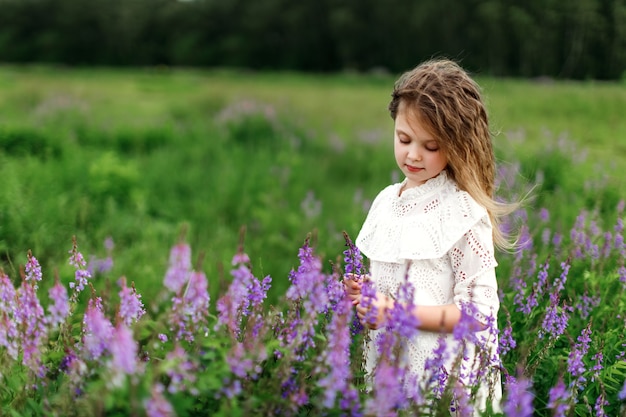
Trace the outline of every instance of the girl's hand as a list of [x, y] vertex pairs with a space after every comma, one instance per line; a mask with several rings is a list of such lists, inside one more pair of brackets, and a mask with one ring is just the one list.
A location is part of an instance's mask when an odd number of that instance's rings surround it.
[[359, 276], [355, 276], [353, 273], [348, 275], [344, 276], [343, 282], [347, 297], [354, 305], [358, 304], [361, 294], [362, 281], [363, 277]]
[[[378, 329], [382, 327], [386, 319], [387, 309], [393, 308], [394, 304], [394, 300], [380, 292], [376, 292], [376, 299], [371, 299], [371, 306], [368, 308], [364, 308], [360, 302], [356, 307], [357, 315], [363, 325], [368, 327], [371, 329]], [[377, 315], [373, 321], [371, 316], [370, 318], [371, 322], [366, 322], [365, 319], [370, 309], [376, 308]]]

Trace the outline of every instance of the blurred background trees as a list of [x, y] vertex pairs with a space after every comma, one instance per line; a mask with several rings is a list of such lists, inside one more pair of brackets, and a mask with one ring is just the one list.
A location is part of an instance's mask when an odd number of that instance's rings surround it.
[[496, 76], [549, 77], [584, 79], [616, 79], [624, 77], [626, 70], [626, 0], [419, 0], [186, 0], [0, 0], [0, 61], [15, 63], [53, 63], [75, 65], [139, 66], [163, 65], [172, 66], [215, 66], [324, 72], [346, 70], [384, 70], [394, 72], [406, 70], [425, 58], [442, 55], [459, 60], [469, 69]]

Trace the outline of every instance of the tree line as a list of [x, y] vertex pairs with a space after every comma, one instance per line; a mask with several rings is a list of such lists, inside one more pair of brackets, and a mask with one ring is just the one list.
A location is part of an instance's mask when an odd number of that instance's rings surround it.
[[626, 0], [312, 0], [0, 0], [0, 61], [16, 63], [53, 63], [73, 65], [136, 66], [157, 65], [211, 67], [217, 66], [259, 69], [312, 71], [318, 72], [348, 70], [367, 71], [378, 69], [395, 72], [406, 70], [422, 60], [434, 56], [445, 56], [461, 61], [468, 69], [499, 76], [617, 79], [626, 75]]

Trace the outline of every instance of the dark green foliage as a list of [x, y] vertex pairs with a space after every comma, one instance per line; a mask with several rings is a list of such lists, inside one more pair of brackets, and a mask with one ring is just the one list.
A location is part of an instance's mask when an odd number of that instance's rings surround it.
[[225, 1], [213, 0], [93, 0], [87, 9], [81, 0], [1, 0], [0, 5], [0, 62], [41, 62], [77, 65], [112, 65], [137, 66], [154, 65], [211, 66], [322, 71], [383, 69], [395, 72], [404, 70], [429, 57], [443, 55], [460, 60], [472, 70], [493, 75], [589, 79], [621, 79], [626, 65], [626, 5], [620, 0], [539, 1], [473, 0], [469, 1], [441, 0], [395, 0], [382, 2], [375, 0], [309, 0], [303, 1], [269, 0], [261, 2], [250, 0]]
[[10, 156], [23, 157], [29, 155], [43, 159], [52, 158], [57, 158], [61, 156], [63, 149], [57, 138], [52, 135], [37, 131], [36, 129], [24, 128], [12, 129], [0, 127], [0, 151]]

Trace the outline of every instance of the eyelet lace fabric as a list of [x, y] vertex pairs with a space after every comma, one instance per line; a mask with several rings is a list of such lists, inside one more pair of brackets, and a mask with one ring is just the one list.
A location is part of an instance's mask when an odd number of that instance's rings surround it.
[[[444, 171], [436, 177], [417, 187], [407, 189], [399, 194], [405, 182], [387, 186], [375, 199], [355, 243], [370, 262], [370, 275], [378, 290], [387, 295], [395, 296], [400, 286], [408, 281], [414, 288], [414, 305], [443, 305], [455, 303], [460, 308], [465, 303], [471, 303], [475, 308], [475, 318], [485, 324], [487, 316], [496, 317], [499, 306], [495, 268], [497, 264], [494, 256], [492, 226], [486, 209], [479, 205], [468, 193], [460, 190]], [[420, 331], [417, 336], [407, 341], [406, 358], [411, 372], [418, 376], [424, 374], [424, 365], [443, 338], [450, 350], [458, 349], [458, 343], [452, 335]], [[372, 341], [367, 348], [367, 370], [373, 371], [377, 356], [375, 342], [378, 333], [385, 329], [371, 331]], [[480, 331], [477, 336], [484, 339], [487, 347], [495, 355], [498, 337], [488, 335], [488, 331]], [[501, 396], [500, 377], [494, 367], [494, 376], [498, 381], [494, 386], [496, 400]], [[461, 367], [467, 369], [474, 367], [474, 359], [471, 355], [464, 358]], [[490, 388], [486, 386], [478, 393], [486, 398]]]

